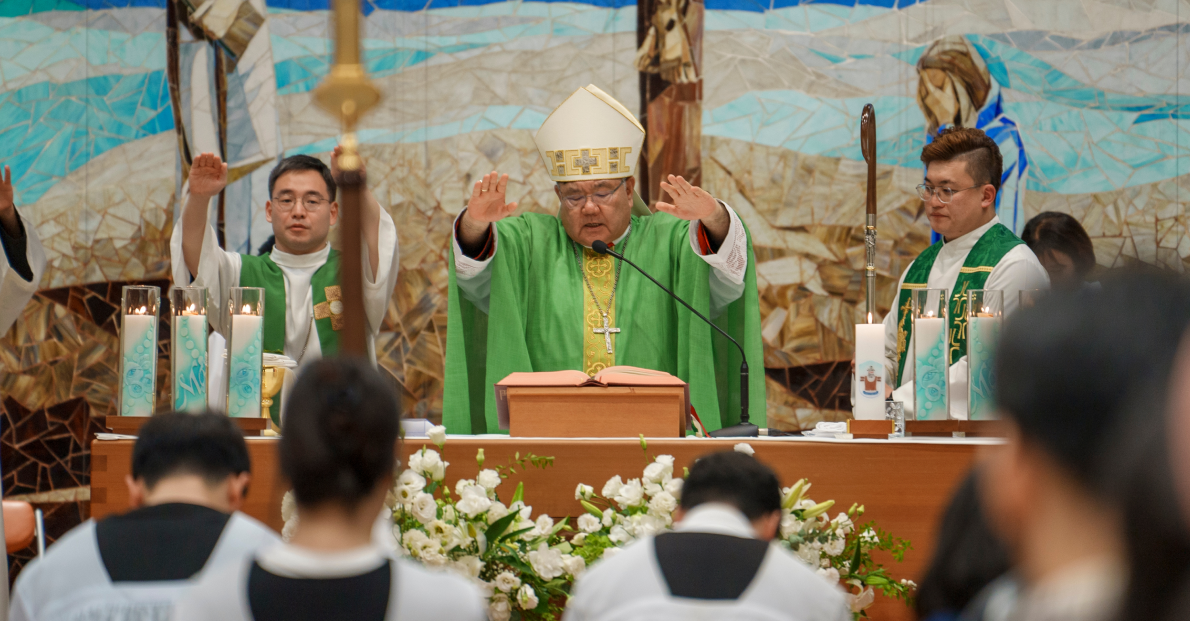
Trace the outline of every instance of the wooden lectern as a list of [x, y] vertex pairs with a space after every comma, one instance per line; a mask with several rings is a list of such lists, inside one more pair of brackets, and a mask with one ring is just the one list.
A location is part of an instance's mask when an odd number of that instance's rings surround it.
[[667, 374], [605, 373], [589, 378], [580, 372], [563, 372], [551, 373], [514, 373], [495, 385], [500, 426], [508, 429], [511, 437], [639, 437], [685, 437], [689, 399], [688, 386], [681, 380]]

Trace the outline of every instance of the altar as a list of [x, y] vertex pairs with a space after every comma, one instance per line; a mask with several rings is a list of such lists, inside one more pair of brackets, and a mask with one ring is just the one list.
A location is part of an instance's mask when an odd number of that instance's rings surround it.
[[[995, 439], [908, 438], [897, 440], [847, 440], [794, 437], [748, 438], [758, 457], [776, 470], [784, 487], [804, 477], [814, 484], [808, 495], [817, 501], [836, 500], [830, 514], [845, 510], [854, 502], [865, 504], [866, 512], [860, 524], [870, 520], [914, 545], [900, 564], [889, 565], [896, 577], [919, 580], [933, 551], [935, 533], [948, 498], [977, 457], [980, 448], [998, 443]], [[498, 490], [503, 498], [510, 498], [517, 483], [524, 481], [526, 503], [553, 517], [576, 516], [583, 512], [573, 492], [580, 481], [599, 489], [611, 476], [639, 477], [643, 468], [657, 455], [674, 455], [676, 473], [689, 466], [696, 457], [715, 450], [731, 450], [739, 439], [648, 439], [646, 456], [637, 438], [605, 439], [509, 438], [505, 436], [449, 436], [442, 456], [449, 462], [448, 483], [477, 476], [476, 452], [483, 448], [486, 468], [508, 463], [519, 453], [555, 458], [552, 467], [531, 470], [510, 477]], [[127, 509], [128, 497], [124, 479], [129, 472], [133, 440], [94, 440], [91, 463], [91, 512], [95, 519]], [[244, 511], [279, 531], [282, 526], [279, 504], [288, 486], [280, 480], [276, 438], [249, 438], [247, 442], [252, 461], [253, 477]], [[912, 619], [910, 611], [899, 603], [879, 600], [869, 613], [879, 619]], [[429, 441], [413, 438], [401, 445], [403, 455], [418, 449]], [[892, 559], [878, 559], [888, 565]]]

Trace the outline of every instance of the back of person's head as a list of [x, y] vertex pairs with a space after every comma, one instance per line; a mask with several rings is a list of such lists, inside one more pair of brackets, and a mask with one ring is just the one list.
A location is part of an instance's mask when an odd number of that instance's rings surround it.
[[333, 358], [310, 363], [300, 374], [293, 390], [287, 399], [280, 450], [280, 463], [283, 474], [291, 483], [296, 502], [302, 506], [314, 506], [332, 502], [350, 510], [391, 476], [395, 465], [399, 423], [399, 407], [394, 390], [367, 360], [353, 358]]
[[1048, 293], [1035, 306], [1021, 309], [1006, 321], [996, 360], [997, 379], [995, 391], [998, 406], [1015, 425], [1024, 441], [1042, 451], [1088, 490], [1097, 491], [1106, 477], [1106, 455], [1133, 399], [1163, 381], [1169, 372], [1182, 334], [1190, 317], [1190, 288], [1182, 277], [1153, 271], [1119, 273], [1104, 281], [1102, 289]]
[[1083, 227], [1072, 215], [1059, 212], [1043, 212], [1028, 221], [1022, 233], [1022, 238], [1037, 257], [1045, 264], [1053, 281], [1056, 274], [1049, 264], [1058, 262], [1059, 254], [1069, 260], [1073, 268], [1072, 281], [1082, 283], [1095, 267], [1096, 261], [1092, 242]]
[[152, 491], [164, 480], [180, 476], [199, 476], [210, 486], [218, 485], [230, 477], [250, 472], [250, 461], [245, 441], [237, 425], [227, 416], [211, 412], [198, 413], [170, 412], [152, 416], [140, 430], [133, 449], [131, 475], [133, 479], [143, 481], [146, 489]]
[[1007, 549], [991, 529], [980, 500], [978, 485], [979, 471], [977, 467], [971, 471], [956, 490], [944, 515], [937, 538], [934, 555], [918, 589], [915, 601], [918, 618], [925, 620], [935, 616], [956, 615], [964, 610], [980, 591], [1011, 568]]
[[753, 457], [736, 451], [724, 451], [710, 454], [700, 458], [691, 468], [683, 486], [680, 504], [681, 508], [688, 511], [705, 503], [723, 503], [736, 507], [752, 522], [781, 510], [781, 494], [779, 481], [776, 475], [770, 468]]

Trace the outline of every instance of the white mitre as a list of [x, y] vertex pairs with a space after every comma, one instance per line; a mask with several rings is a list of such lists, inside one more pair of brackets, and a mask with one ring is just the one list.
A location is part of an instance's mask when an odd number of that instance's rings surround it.
[[535, 141], [550, 177], [557, 183], [630, 177], [634, 174], [646, 131], [623, 105], [593, 84], [577, 90], [551, 113], [535, 135]]

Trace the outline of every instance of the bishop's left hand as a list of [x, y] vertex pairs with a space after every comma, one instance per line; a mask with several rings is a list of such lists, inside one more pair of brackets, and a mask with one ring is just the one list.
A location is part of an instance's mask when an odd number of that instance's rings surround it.
[[712, 195], [704, 190], [691, 184], [680, 176], [668, 175], [668, 184], [665, 180], [660, 183], [661, 189], [668, 193], [674, 203], [657, 201], [655, 205], [657, 209], [684, 220], [692, 221], [709, 219], [714, 220], [719, 216], [727, 216], [726, 211]]
[[[341, 183], [341, 178], [342, 172], [339, 166], [339, 158], [343, 151], [343, 147], [337, 145], [332, 152], [330, 166], [332, 177], [337, 184]], [[360, 164], [359, 173], [366, 178], [366, 164], [360, 155], [357, 151], [357, 155], [360, 159]]]

